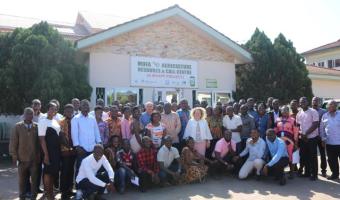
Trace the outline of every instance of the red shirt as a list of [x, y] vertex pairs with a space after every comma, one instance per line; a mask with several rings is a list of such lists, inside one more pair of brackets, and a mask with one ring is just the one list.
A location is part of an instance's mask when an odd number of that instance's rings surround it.
[[142, 148], [137, 154], [137, 158], [139, 169], [140, 167], [141, 171], [157, 173], [159, 172], [159, 166], [157, 160], [157, 151], [153, 148], [148, 149], [144, 148]]

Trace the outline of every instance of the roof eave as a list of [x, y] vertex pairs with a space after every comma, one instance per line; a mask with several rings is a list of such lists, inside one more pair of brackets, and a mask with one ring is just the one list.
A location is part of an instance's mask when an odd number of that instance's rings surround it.
[[83, 49], [103, 41], [107, 40], [111, 38], [131, 31], [151, 24], [165, 19], [174, 16], [180, 16], [187, 20], [198, 28], [226, 46], [227, 48], [232, 49], [237, 58], [243, 63], [249, 63], [253, 62], [251, 54], [240, 46], [222, 34], [206, 24], [197, 18], [178, 6], [174, 6], [159, 12], [139, 18], [123, 24], [114, 27], [106, 30], [85, 38], [81, 39], [76, 42], [76, 49]]

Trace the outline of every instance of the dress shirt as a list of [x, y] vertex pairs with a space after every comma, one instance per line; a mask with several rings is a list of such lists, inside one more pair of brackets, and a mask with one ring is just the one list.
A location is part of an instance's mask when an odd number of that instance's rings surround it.
[[320, 132], [322, 140], [326, 142], [326, 144], [333, 145], [340, 145], [340, 111], [336, 111], [334, 116], [333, 116], [328, 112], [324, 114], [321, 120], [320, 127]]
[[[234, 114], [230, 120], [230, 117], [228, 115], [224, 116], [223, 120], [223, 124], [224, 128], [229, 129], [227, 130], [235, 129], [239, 126], [243, 125], [242, 124], [242, 121], [240, 116]], [[232, 140], [233, 140], [237, 143], [239, 143], [241, 140], [240, 136], [240, 132], [232, 132]]]
[[81, 161], [81, 165], [79, 169], [79, 172], [76, 178], [76, 182], [78, 183], [84, 179], [86, 178], [92, 183], [96, 185], [101, 187], [105, 187], [106, 183], [97, 178], [96, 175], [99, 169], [103, 166], [107, 172], [110, 179], [112, 182], [114, 179], [114, 173], [112, 168], [104, 154], [97, 162], [95, 159], [93, 154], [91, 154]]
[[130, 140], [132, 136], [131, 133], [130, 126], [131, 128], [131, 120], [128, 120], [123, 117], [121, 120], [121, 129], [122, 139], [126, 139]]
[[170, 135], [173, 141], [173, 143], [179, 143], [179, 139], [178, 135], [180, 132], [181, 128], [181, 124], [180, 119], [177, 113], [173, 112], [169, 113], [171, 114], [162, 114], [161, 117], [161, 121], [164, 125], [166, 129], [168, 135]]
[[143, 125], [144, 127], [151, 122], [151, 114], [146, 113], [148, 112], [144, 112], [141, 114], [140, 121]]
[[249, 152], [249, 158], [248, 156], [247, 161], [253, 161], [257, 159], [262, 159], [264, 156], [266, 148], [266, 144], [264, 140], [261, 138], [258, 139], [256, 143], [252, 144], [250, 143], [254, 140], [251, 138], [249, 138], [246, 143], [246, 148], [240, 153], [240, 157], [242, 157], [248, 154]]
[[230, 151], [229, 146], [230, 144], [232, 149], [235, 153], [236, 151], [236, 142], [232, 140], [231, 139], [228, 143], [225, 139], [226, 138], [222, 138], [219, 140], [218, 141], [215, 146], [214, 152], [213, 152], [212, 156], [215, 157], [215, 152], [221, 153], [220, 154], [221, 158], [224, 158], [228, 153]]
[[[297, 115], [296, 120], [296, 122], [300, 125], [300, 129], [303, 135], [305, 135], [307, 130], [312, 126], [313, 122], [319, 122], [319, 116], [318, 112], [314, 109], [310, 108], [308, 108], [305, 112], [302, 108]], [[318, 136], [318, 128], [316, 128], [313, 132], [308, 135], [307, 134], [307, 138], [314, 138]]]
[[266, 141], [270, 155], [271, 155], [271, 160], [266, 164], [270, 167], [271, 167], [277, 163], [282, 157], [288, 157], [287, 149], [286, 146], [285, 142], [281, 139], [277, 137], [276, 138], [273, 143], [267, 139], [266, 140]]
[[84, 151], [91, 152], [92, 152], [95, 145], [95, 144], [100, 143], [102, 142], [100, 136], [100, 134], [96, 119], [90, 116], [85, 116], [81, 113], [72, 118], [71, 123], [71, 132], [73, 144], [75, 146], [80, 146], [86, 150]]
[[178, 151], [175, 147], [171, 147], [170, 149], [164, 145], [159, 149], [159, 150], [157, 154], [157, 160], [158, 162], [162, 162], [164, 163], [164, 167], [168, 168], [174, 160], [180, 158], [179, 152]]

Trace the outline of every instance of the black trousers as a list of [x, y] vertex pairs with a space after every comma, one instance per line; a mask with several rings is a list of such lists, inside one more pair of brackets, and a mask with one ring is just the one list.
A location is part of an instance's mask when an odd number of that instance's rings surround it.
[[[97, 192], [97, 194], [103, 194], [105, 187], [101, 187], [90, 182], [88, 178], [84, 178], [84, 179], [80, 181], [77, 185], [77, 189], [78, 189], [82, 190], [83, 194], [83, 198], [87, 198], [88, 197], [94, 193]], [[106, 183], [109, 183], [110, 181], [108, 174], [104, 168], [102, 166], [98, 171], [96, 175], [97, 178]]]
[[[221, 175], [222, 173], [227, 171], [227, 167], [223, 164], [220, 162], [216, 162], [218, 163], [211, 164], [209, 167], [209, 173], [213, 175]], [[242, 158], [237, 161], [238, 162], [233, 162], [232, 158], [236, 157], [229, 154], [228, 154], [221, 160], [223, 160], [229, 163], [234, 165], [234, 169], [231, 172], [231, 173], [236, 174], [238, 173], [242, 165], [243, 160]]]
[[277, 178], [282, 178], [284, 175], [284, 168], [288, 165], [289, 161], [289, 158], [287, 157], [282, 157], [277, 163], [270, 167], [268, 167], [268, 171], [270, 176], [275, 176]]
[[327, 165], [326, 152], [326, 148], [322, 146], [322, 141], [320, 136], [318, 136], [318, 145], [321, 161], [320, 168], [321, 166], [321, 171], [322, 173], [326, 173], [327, 171]]
[[74, 167], [75, 161], [76, 156], [62, 156], [61, 159], [61, 163], [60, 182], [60, 189], [63, 195], [64, 194], [65, 194], [72, 191], [72, 189], [74, 181], [74, 171], [75, 165]]
[[217, 143], [219, 139], [212, 139], [210, 143], [210, 146], [206, 151], [205, 157], [209, 159], [213, 159], [212, 154], [214, 151], [216, 144]]
[[333, 176], [339, 176], [339, 169], [340, 151], [340, 145], [329, 145], [327, 144], [326, 146], [328, 159], [328, 163], [331, 170]]
[[143, 170], [140, 174], [139, 172], [139, 185], [140, 189], [145, 191], [146, 190], [150, 188], [151, 188], [152, 184], [153, 184], [152, 180], [152, 176], [148, 173], [144, 171]]
[[305, 174], [309, 176], [317, 177], [318, 171], [318, 167], [317, 150], [318, 138], [316, 137], [314, 138], [307, 139], [307, 141], [301, 141], [301, 148], [300, 148], [302, 160], [305, 167]]

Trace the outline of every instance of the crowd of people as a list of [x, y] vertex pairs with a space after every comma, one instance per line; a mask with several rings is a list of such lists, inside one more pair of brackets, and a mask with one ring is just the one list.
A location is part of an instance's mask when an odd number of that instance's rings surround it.
[[[102, 199], [101, 194], [115, 191], [123, 195], [128, 186], [134, 186], [143, 193], [152, 187], [206, 182], [207, 175], [217, 179], [226, 174], [234, 174], [240, 179], [254, 178], [259, 181], [264, 181], [266, 176], [273, 176], [280, 185], [286, 185], [287, 179], [292, 179], [296, 176], [307, 177], [312, 181], [318, 180], [318, 148], [321, 156], [321, 175], [331, 180], [339, 179], [340, 137], [340, 114], [335, 101], [328, 102], [327, 110], [320, 108], [320, 98], [314, 97], [310, 106], [306, 97], [291, 101], [288, 105], [281, 104], [279, 100], [271, 97], [265, 103], [257, 102], [252, 98], [224, 104], [218, 103], [213, 107], [208, 106], [206, 101], [195, 103], [192, 109], [188, 106], [188, 101], [184, 99], [177, 103], [149, 102], [139, 106], [128, 103], [122, 106], [117, 100], [107, 108], [102, 99], [98, 99], [95, 108], [90, 112], [90, 103], [87, 99], [81, 100], [75, 98], [68, 104], [63, 107], [63, 115], [59, 113], [60, 107], [58, 100], [51, 100], [47, 105], [46, 114], [41, 113], [41, 103], [38, 99], [32, 100], [32, 106], [24, 109], [21, 122], [17, 123], [12, 131], [9, 148], [14, 164], [18, 166], [20, 199], [36, 199], [38, 193], [43, 192], [46, 199], [54, 199], [55, 193], [60, 191], [62, 199], [70, 199], [73, 195], [77, 199]], [[327, 163], [326, 154], [332, 175], [328, 177], [326, 173]], [[39, 188], [43, 179], [43, 191]], [[289, 166], [289, 171], [286, 175], [285, 168]]]

